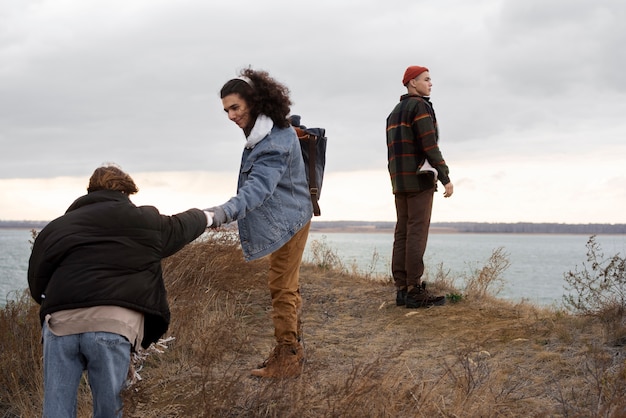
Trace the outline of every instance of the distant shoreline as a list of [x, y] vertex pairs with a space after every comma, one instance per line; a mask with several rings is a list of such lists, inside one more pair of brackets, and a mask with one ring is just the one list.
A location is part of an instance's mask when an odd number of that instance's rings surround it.
[[[569, 224], [547, 223], [490, 223], [468, 222], [432, 222], [430, 228], [430, 233], [446, 234], [453, 233], [504, 233], [527, 234], [570, 234], [593, 235], [618, 234], [626, 234], [626, 224]], [[344, 233], [394, 233], [395, 222], [337, 221], [318, 221], [314, 219], [311, 225], [311, 232]]]
[[[608, 232], [598, 233], [572, 232], [514, 232], [502, 231], [498, 232], [494, 231], [485, 232], [473, 231], [461, 231], [449, 228], [431, 228], [429, 230], [429, 234], [506, 234], [529, 235], [544, 235], [548, 234], [575, 235], [583, 235], [587, 236], [594, 235], [626, 235], [626, 233], [606, 233]], [[358, 228], [313, 228], [309, 229], [311, 233], [327, 233], [331, 234], [336, 233], [356, 234], [360, 233], [367, 234], [388, 234], [392, 235], [395, 231], [392, 229]]]
[[[432, 222], [429, 233], [438, 234], [461, 233], [504, 233], [527, 234], [568, 234], [591, 235], [626, 234], [626, 224], [572, 224], [550, 223], [492, 223], [470, 222]], [[311, 224], [311, 232], [342, 233], [382, 233], [393, 234], [396, 222], [382, 221], [377, 222], [369, 221], [321, 221], [314, 218]], [[49, 221], [0, 221], [0, 229], [42, 229]]]
[[[318, 232], [335, 233], [381, 233], [394, 234], [394, 228], [379, 228], [371, 226], [356, 227], [316, 227], [313, 223], [309, 232], [313, 232], [320, 233]], [[432, 227], [429, 229], [429, 233], [462, 233], [454, 228], [439, 227]]]

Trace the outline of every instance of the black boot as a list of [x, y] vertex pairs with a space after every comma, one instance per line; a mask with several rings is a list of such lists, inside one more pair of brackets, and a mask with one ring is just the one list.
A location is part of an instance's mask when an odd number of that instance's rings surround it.
[[401, 289], [397, 289], [396, 300], [396, 305], [399, 306], [404, 306], [406, 301], [407, 289], [405, 288], [399, 288]]
[[433, 296], [430, 292], [426, 290], [426, 283], [423, 283], [419, 286], [410, 288], [407, 292], [406, 296], [405, 303], [406, 308], [423, 308], [433, 306], [441, 306], [445, 304], [445, 296]]

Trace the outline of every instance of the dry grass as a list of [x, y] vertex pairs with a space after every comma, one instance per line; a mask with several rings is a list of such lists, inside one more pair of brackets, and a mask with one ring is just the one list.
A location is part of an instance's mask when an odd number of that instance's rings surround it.
[[[626, 368], [624, 348], [603, 344], [603, 327], [598, 319], [573, 315], [562, 311], [506, 302], [485, 294], [485, 281], [480, 281], [480, 298], [463, 297], [459, 302], [428, 309], [410, 310], [395, 306], [395, 292], [390, 281], [374, 281], [327, 266], [305, 265], [301, 271], [301, 289], [304, 300], [304, 341], [308, 360], [301, 378], [279, 381], [268, 381], [250, 377], [248, 372], [262, 361], [273, 346], [273, 330], [269, 314], [269, 296], [265, 285], [267, 261], [244, 263], [233, 235], [214, 235], [207, 241], [189, 246], [164, 262], [173, 320], [167, 336], [175, 338], [162, 353], [147, 356], [139, 373], [142, 378], [125, 393], [125, 417], [607, 417], [626, 416]], [[3, 309], [0, 324], [2, 335], [0, 362], [3, 371], [0, 383], [0, 416], [39, 416], [41, 399], [41, 352], [35, 307], [26, 299]], [[450, 284], [443, 274], [435, 274], [434, 288], [448, 293]], [[80, 393], [81, 416], [89, 416], [88, 394]]]

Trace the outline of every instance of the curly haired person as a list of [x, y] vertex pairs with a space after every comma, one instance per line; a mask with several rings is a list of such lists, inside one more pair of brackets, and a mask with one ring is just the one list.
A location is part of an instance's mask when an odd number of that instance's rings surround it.
[[254, 376], [269, 378], [295, 377], [301, 374], [304, 357], [304, 351], [301, 341], [300, 313], [302, 304], [299, 286], [299, 271], [312, 217], [312, 205], [300, 145], [295, 131], [288, 119], [291, 104], [288, 88], [274, 79], [266, 71], [256, 71], [249, 68], [243, 70], [238, 77], [226, 82], [219, 93], [227, 116], [244, 132], [245, 142], [240, 168], [236, 195], [221, 205], [207, 209], [213, 216], [213, 228], [237, 220], [241, 245], [246, 261], [269, 256], [268, 284], [272, 306], [272, 315], [276, 345], [268, 359], [250, 373]]

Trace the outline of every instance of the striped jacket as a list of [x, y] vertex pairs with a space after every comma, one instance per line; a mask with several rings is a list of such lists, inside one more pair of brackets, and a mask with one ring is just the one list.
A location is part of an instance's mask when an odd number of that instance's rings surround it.
[[387, 127], [388, 167], [392, 183], [393, 193], [419, 192], [436, 186], [433, 173], [428, 171], [420, 171], [426, 160], [437, 172], [439, 181], [444, 185], [450, 182], [449, 175], [449, 170], [438, 146], [438, 131], [436, 117], [431, 103], [428, 98], [416, 95], [404, 94], [387, 119]]

